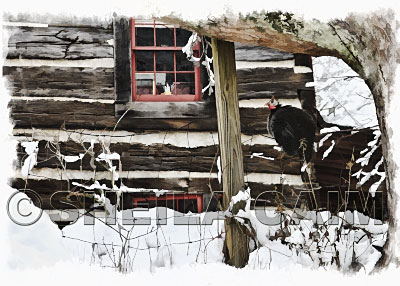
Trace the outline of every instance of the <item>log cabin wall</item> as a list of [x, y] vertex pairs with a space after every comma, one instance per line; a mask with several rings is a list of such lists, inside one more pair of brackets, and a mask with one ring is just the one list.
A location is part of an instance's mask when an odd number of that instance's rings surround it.
[[[112, 22], [81, 22], [77, 25], [65, 20], [49, 24], [38, 24], [10, 23], [5, 27], [11, 34], [8, 44], [8, 54], [2, 71], [9, 83], [11, 98], [9, 105], [11, 118], [14, 124], [13, 136], [19, 141], [15, 175], [10, 184], [18, 189], [32, 189], [41, 196], [43, 209], [68, 209], [72, 206], [61, 202], [71, 192], [75, 192], [75, 198], [68, 197], [71, 204], [80, 208], [89, 207], [89, 203], [83, 206], [77, 194], [95, 181], [110, 188], [114, 187], [112, 173], [104, 160], [98, 160], [101, 153], [118, 154], [120, 159], [111, 161], [119, 176], [115, 183], [118, 188], [125, 187], [150, 191], [154, 189], [170, 190], [190, 194], [203, 194], [205, 210], [210, 200], [210, 189], [217, 193], [221, 189], [218, 180], [218, 142], [215, 103], [207, 100], [200, 104], [182, 103], [135, 103], [129, 115], [121, 118], [123, 112], [115, 102], [114, 61], [114, 38]], [[297, 158], [286, 156], [282, 159], [277, 159], [280, 154], [273, 139], [267, 133], [268, 110], [264, 105], [273, 94], [283, 103], [300, 107], [302, 94], [315, 103], [314, 88], [306, 88], [304, 84], [313, 80], [310, 57], [286, 53], [263, 47], [236, 44], [236, 57], [245, 178], [251, 189], [253, 199], [265, 191], [279, 190], [286, 199], [280, 202], [292, 207], [298, 203], [297, 196], [304, 189], [300, 175], [300, 164]], [[38, 141], [37, 163], [27, 177], [22, 176], [21, 167], [27, 157], [27, 150], [20, 144], [27, 141]], [[131, 192], [123, 195], [123, 208], [130, 208], [137, 193]], [[267, 205], [277, 205], [276, 195], [272, 193], [263, 196], [263, 202]], [[64, 191], [56, 196], [52, 207], [50, 197], [58, 191]], [[110, 195], [111, 202], [116, 200]]]

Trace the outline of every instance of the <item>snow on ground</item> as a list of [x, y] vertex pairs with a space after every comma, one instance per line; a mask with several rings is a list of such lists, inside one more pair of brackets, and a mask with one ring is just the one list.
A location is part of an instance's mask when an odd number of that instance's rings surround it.
[[[212, 267], [223, 264], [223, 256], [222, 252], [224, 236], [223, 216], [213, 212], [183, 215], [170, 209], [160, 208], [127, 210], [120, 212], [109, 211], [116, 214], [104, 220], [104, 212], [96, 214], [96, 219], [90, 216], [80, 217], [74, 224], [64, 227], [61, 232], [44, 211], [39, 221], [31, 226], [22, 226], [10, 223], [8, 237], [11, 254], [6, 261], [11, 269], [20, 270], [50, 266], [56, 263], [72, 262], [83, 266], [88, 265], [114, 269], [127, 273], [146, 272], [154, 273], [163, 267], [167, 269], [184, 267], [190, 265], [208, 264]], [[273, 210], [247, 211], [245, 215], [239, 212], [238, 216], [249, 218], [256, 233], [258, 248], [254, 250], [255, 246], [252, 240], [253, 249], [246, 270], [290, 270], [300, 266], [315, 269], [320, 267], [347, 272], [354, 268], [359, 269], [364, 273], [370, 273], [381, 254], [374, 246], [382, 247], [386, 239], [387, 225], [367, 218], [360, 214], [354, 216], [349, 212], [330, 219], [327, 212], [307, 212], [289, 213], [284, 215], [278, 214]], [[39, 210], [27, 202], [21, 205], [21, 213], [25, 214], [31, 212], [36, 216]], [[17, 216], [16, 208], [14, 208], [13, 218]], [[344, 227], [352, 223], [354, 228]], [[24, 198], [25, 194], [19, 194], [20, 198]]]

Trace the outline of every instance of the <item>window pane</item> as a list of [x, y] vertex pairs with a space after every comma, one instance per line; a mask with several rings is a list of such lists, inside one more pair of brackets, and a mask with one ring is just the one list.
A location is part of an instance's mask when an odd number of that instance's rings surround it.
[[148, 94], [153, 94], [153, 90], [154, 74], [137, 74], [135, 75], [136, 83], [136, 93], [137, 95]]
[[136, 71], [153, 71], [154, 69], [154, 56], [153, 51], [135, 51], [136, 67]]
[[186, 54], [180, 51], [177, 51], [176, 54], [176, 59], [177, 71], [193, 71], [194, 69], [194, 64], [188, 60], [187, 59]]
[[156, 70], [159, 71], [174, 71], [174, 52], [172, 51], [156, 51]]
[[136, 46], [154, 46], [154, 28], [152, 27], [139, 27], [135, 29], [135, 34]]
[[177, 74], [176, 90], [176, 94], [195, 94], [195, 77], [194, 73], [186, 73], [184, 74]]
[[174, 74], [172, 73], [157, 73], [156, 76], [156, 94], [162, 94], [169, 95], [173, 93], [173, 92]]
[[174, 29], [172, 28], [162, 27], [164, 28], [156, 28], [156, 46], [174, 46]]
[[192, 32], [187, 30], [177, 28], [176, 31], [176, 45], [179, 47], [184, 47], [187, 43], [189, 39], [189, 38], [192, 34]]

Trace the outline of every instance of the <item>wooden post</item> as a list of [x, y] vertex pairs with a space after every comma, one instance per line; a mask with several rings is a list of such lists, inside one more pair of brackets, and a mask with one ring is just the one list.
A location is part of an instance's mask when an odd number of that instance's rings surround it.
[[[212, 38], [213, 64], [215, 75], [215, 87], [219, 142], [221, 157], [222, 178], [223, 190], [223, 206], [226, 211], [233, 195], [234, 197], [239, 191], [244, 189], [244, 176], [239, 109], [239, 104], [237, 90], [235, 56], [234, 43], [220, 40]], [[225, 263], [229, 264], [236, 267], [243, 267], [247, 264], [249, 256], [248, 237], [246, 233], [246, 228], [235, 220], [230, 218], [225, 218], [225, 230], [226, 236], [224, 245]], [[232, 213], [235, 214], [246, 205], [242, 202], [234, 206]]]

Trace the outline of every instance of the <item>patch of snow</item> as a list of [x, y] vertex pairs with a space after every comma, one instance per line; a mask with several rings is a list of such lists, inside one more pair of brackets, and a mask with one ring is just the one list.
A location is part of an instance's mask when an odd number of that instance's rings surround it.
[[198, 58], [194, 57], [193, 48], [198, 42], [201, 42], [201, 38], [196, 34], [198, 33], [193, 32], [191, 36], [190, 36], [186, 45], [182, 48], [182, 52], [186, 54], [187, 59], [193, 62], [199, 62], [200, 60], [200, 58]]
[[338, 127], [334, 126], [333, 127], [325, 128], [324, 128], [320, 130], [320, 134], [330, 133], [340, 131], [340, 129]]
[[335, 144], [335, 141], [333, 140], [331, 141], [331, 145], [324, 153], [322, 159], [323, 160], [328, 156], [333, 149]]
[[84, 156], [83, 152], [82, 154], [81, 152], [78, 156], [74, 156], [62, 155], [62, 159], [63, 158], [65, 162], [70, 163], [72, 163], [82, 159]]
[[101, 153], [96, 159], [96, 161], [100, 161], [115, 160], [120, 160], [120, 155], [117, 153], [114, 152], [110, 154]]
[[249, 157], [251, 158], [255, 157], [264, 159], [269, 160], [275, 160], [275, 158], [271, 157], [267, 157], [263, 156], [263, 153], [251, 153], [253, 154]]
[[23, 164], [21, 168], [21, 174], [23, 178], [29, 177], [28, 176], [30, 172], [37, 163], [38, 144], [40, 142], [36, 141], [31, 141], [33, 142], [22, 142], [21, 144], [25, 149], [26, 154], [27, 152], [28, 157], [25, 159]]
[[332, 136], [332, 133], [330, 133], [328, 134], [319, 141], [319, 147], [322, 147], [324, 142], [330, 137]]
[[311, 73], [313, 72], [311, 68], [310, 67], [302, 66], [294, 66], [293, 70], [295, 74], [296, 73]]
[[217, 161], [218, 174], [217, 175], [218, 181], [221, 185], [222, 179], [222, 173], [221, 162], [221, 158], [222, 157], [218, 156]]

